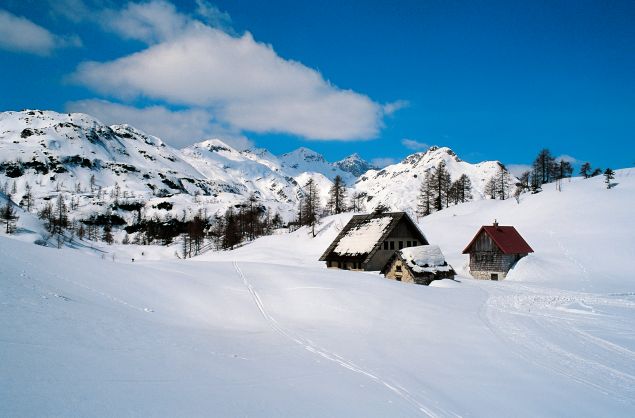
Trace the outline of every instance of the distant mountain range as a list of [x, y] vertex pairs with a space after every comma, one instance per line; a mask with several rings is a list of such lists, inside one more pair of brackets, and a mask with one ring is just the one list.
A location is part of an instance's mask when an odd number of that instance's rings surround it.
[[396, 210], [414, 210], [416, 198], [424, 172], [444, 160], [453, 179], [466, 173], [473, 182], [475, 199], [482, 198], [484, 183], [499, 170], [499, 163], [494, 161], [472, 164], [462, 161], [448, 148], [431, 147], [427, 152], [410, 155], [401, 162], [378, 170], [356, 154], [336, 162], [328, 162], [322, 155], [304, 147], [277, 157], [264, 149], [236, 150], [219, 139], [209, 139], [179, 150], [171, 147], [158, 138], [128, 125], [105, 125], [89, 115], [78, 113], [67, 114], [48, 111], [0, 112], [0, 180], [15, 201], [20, 202], [28, 184], [35, 198], [36, 208], [60, 193], [75, 199], [75, 216], [84, 217], [96, 212], [115, 210], [110, 203], [115, 200], [142, 201], [147, 216], [163, 216], [168, 211], [178, 216], [202, 209], [210, 214], [223, 212], [227, 207], [241, 203], [254, 194], [261, 203], [289, 220], [293, 218], [303, 192], [301, 187], [313, 177], [325, 202], [334, 176], [341, 176], [352, 191], [365, 193], [366, 209], [371, 210], [380, 203]]

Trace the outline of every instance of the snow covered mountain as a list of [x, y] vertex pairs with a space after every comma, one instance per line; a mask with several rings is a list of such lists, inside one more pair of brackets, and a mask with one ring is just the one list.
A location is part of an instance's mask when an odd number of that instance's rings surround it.
[[426, 171], [436, 167], [443, 161], [453, 181], [464, 174], [468, 176], [472, 184], [473, 189], [472, 193], [475, 200], [483, 199], [485, 185], [488, 180], [499, 172], [501, 165], [498, 161], [489, 161], [473, 164], [461, 160], [450, 148], [433, 146], [425, 152], [416, 153], [409, 156], [399, 163], [388, 166], [380, 170], [370, 170], [360, 177], [355, 184], [356, 191], [367, 194], [366, 209], [370, 210], [381, 204], [389, 206], [392, 210], [403, 210], [412, 213], [415, 209], [417, 196]]
[[252, 195], [256, 196], [262, 205], [281, 214], [284, 219], [292, 220], [306, 183], [311, 177], [318, 187], [324, 205], [333, 179], [338, 175], [343, 178], [351, 193], [356, 191], [366, 193], [366, 209], [372, 209], [381, 203], [397, 210], [414, 211], [416, 197], [424, 172], [444, 160], [453, 179], [466, 173], [473, 182], [475, 199], [481, 198], [484, 184], [499, 168], [499, 162], [486, 162], [474, 165], [460, 160], [449, 148], [432, 148], [424, 153], [413, 154], [400, 163], [376, 171], [356, 153], [336, 163], [329, 162], [320, 154], [307, 148], [301, 148], [278, 157], [263, 149], [238, 151], [219, 139], [209, 139], [179, 150], [172, 148], [160, 139], [127, 125], [106, 126], [91, 116], [79, 113], [64, 114], [50, 111], [28, 110], [29, 111], [0, 113], [0, 183], [17, 203], [21, 200], [28, 184], [34, 196], [36, 209], [61, 193], [75, 201], [76, 218], [81, 218], [111, 210], [130, 222], [135, 215], [113, 207], [112, 202], [121, 200], [145, 203], [144, 213], [149, 216], [182, 216], [183, 212], [191, 214], [201, 209], [210, 214], [223, 212], [227, 207], [242, 203]]
[[354, 177], [359, 177], [368, 171], [375, 168], [373, 165], [361, 158], [359, 154], [355, 153], [335, 163], [334, 164], [342, 170], [351, 173]]
[[170, 204], [162, 208], [179, 215], [183, 210], [190, 212], [205, 208], [213, 213], [244, 201], [253, 193], [260, 198], [261, 202], [289, 218], [298, 201], [299, 187], [292, 178], [284, 175], [274, 157], [263, 150], [238, 152], [219, 140], [208, 140], [182, 150], [173, 149], [158, 138], [144, 133], [128, 125], [106, 126], [88, 115], [76, 113], [70, 114], [34, 110], [21, 112], [5, 112], [0, 114], [0, 177], [10, 193], [15, 181], [14, 200], [19, 201], [29, 183], [36, 201], [40, 202], [60, 192], [78, 199], [78, 210], [87, 214], [102, 210], [105, 203], [119, 198], [147, 202], [146, 207], [150, 215], [162, 201]]

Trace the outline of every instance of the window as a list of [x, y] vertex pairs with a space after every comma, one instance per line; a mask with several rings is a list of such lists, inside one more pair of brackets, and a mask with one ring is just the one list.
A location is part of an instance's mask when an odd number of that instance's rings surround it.
[[402, 272], [402, 267], [399, 263], [397, 266], [396, 264], [396, 272]]
[[491, 276], [491, 280], [498, 281], [498, 274], [494, 273], [492, 273]]
[[389, 241], [384, 241], [383, 244], [383, 248], [384, 250], [388, 250], [389, 245], [388, 242]]
[[342, 264], [341, 261], [338, 261], [338, 268], [342, 269], [340, 268], [342, 268]]
[[406, 241], [406, 247], [411, 247], [411, 241]]
[[412, 246], [417, 246], [418, 245], [416, 240], [415, 239], [412, 243]]
[[399, 241], [399, 249], [403, 249], [403, 245], [404, 243], [403, 241]]
[[390, 250], [394, 250], [395, 249], [394, 242], [395, 241], [390, 241]]

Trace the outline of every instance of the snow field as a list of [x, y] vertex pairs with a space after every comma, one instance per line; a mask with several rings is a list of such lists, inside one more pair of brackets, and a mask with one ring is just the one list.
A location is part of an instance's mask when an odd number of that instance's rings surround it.
[[[0, 363], [0, 416], [436, 416], [632, 416], [635, 412], [635, 285], [633, 281], [634, 227], [631, 223], [635, 180], [632, 170], [619, 170], [614, 190], [605, 190], [600, 178], [564, 183], [562, 193], [550, 190], [515, 201], [479, 201], [451, 208], [421, 220], [420, 226], [432, 244], [437, 244], [461, 276], [426, 287], [389, 281], [376, 274], [329, 270], [316, 260], [352, 215], [339, 215], [324, 219], [314, 240], [305, 230], [265, 237], [233, 251], [209, 253], [191, 260], [117, 261], [69, 249], [55, 250], [0, 237], [0, 358], [9, 359]], [[503, 282], [477, 281], [465, 276], [466, 256], [460, 254], [480, 226], [494, 221], [515, 226], [537, 253], [522, 259]]]

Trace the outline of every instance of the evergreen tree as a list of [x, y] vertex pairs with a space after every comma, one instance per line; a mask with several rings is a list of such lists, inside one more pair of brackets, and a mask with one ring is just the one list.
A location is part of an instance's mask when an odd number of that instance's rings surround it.
[[457, 202], [455, 203], [464, 203], [468, 201], [472, 200], [473, 196], [472, 195], [472, 186], [471, 181], [466, 174], [462, 174], [453, 184], [455, 185], [456, 198]]
[[609, 189], [613, 187], [613, 185], [611, 182], [615, 177], [615, 173], [611, 168], [607, 168], [604, 172], [605, 180], [606, 185], [607, 183], [607, 189]]
[[113, 244], [114, 242], [114, 238], [112, 234], [112, 228], [111, 226], [108, 222], [103, 228], [102, 240], [108, 244], [109, 245]]
[[304, 194], [302, 202], [303, 224], [312, 226], [311, 227], [312, 236], [315, 237], [315, 226], [318, 221], [319, 212], [320, 206], [317, 186], [312, 178], [309, 179], [304, 187]]
[[5, 224], [5, 232], [8, 234], [12, 234], [15, 230], [15, 224], [19, 218], [16, 214], [16, 211], [14, 207], [12, 202], [8, 199], [5, 204], [0, 210], [0, 217]]
[[594, 177], [599, 175], [603, 173], [602, 169], [600, 168], [596, 168], [596, 170], [595, 168], [591, 174], [591, 177]]
[[484, 194], [491, 199], [496, 199], [497, 194], [496, 189], [497, 191], [497, 176], [494, 176], [489, 179], [485, 185], [484, 190]]
[[421, 184], [417, 201], [417, 216], [422, 217], [427, 216], [432, 213], [433, 209], [433, 203], [434, 197], [432, 189], [433, 177], [432, 173], [430, 171], [426, 171], [424, 179]]
[[510, 192], [512, 181], [511, 177], [509, 173], [503, 165], [501, 165], [500, 168], [497, 180], [497, 192], [499, 199], [504, 200], [511, 196], [511, 192]]
[[51, 232], [55, 234], [62, 235], [64, 231], [69, 225], [68, 216], [68, 211], [63, 195], [59, 194], [57, 199], [54, 211], [53, 220], [53, 229]]
[[586, 162], [581, 165], [579, 174], [586, 179], [588, 179], [591, 175], [591, 166], [589, 162]]
[[28, 182], [27, 184], [26, 182], [25, 188], [25, 192], [23, 196], [22, 197], [20, 204], [23, 208], [24, 206], [29, 213], [33, 204], [33, 197], [31, 189], [31, 187]]
[[238, 220], [234, 212], [232, 207], [229, 207], [225, 213], [224, 220], [223, 224], [224, 224], [223, 232], [222, 247], [225, 249], [233, 249], [241, 240], [239, 229]]
[[358, 192], [354, 192], [351, 197], [351, 209], [355, 212], [360, 212], [364, 210], [364, 205], [363, 201], [366, 196], [364, 193]]
[[537, 179], [539, 179], [540, 185], [553, 181], [555, 176], [556, 166], [555, 158], [553, 157], [548, 149], [542, 149], [534, 161], [533, 166]]
[[332, 214], [338, 214], [344, 212], [345, 208], [346, 186], [341, 176], [337, 175], [334, 179], [333, 184], [329, 192], [329, 200], [327, 206], [328, 211]]
[[445, 207], [449, 206], [448, 194], [451, 183], [451, 179], [449, 173], [446, 168], [445, 162], [441, 161], [432, 174], [431, 188], [434, 195], [434, 209], [438, 211], [443, 209]]

